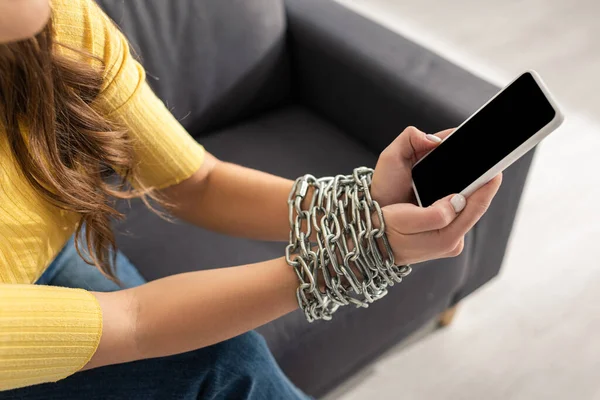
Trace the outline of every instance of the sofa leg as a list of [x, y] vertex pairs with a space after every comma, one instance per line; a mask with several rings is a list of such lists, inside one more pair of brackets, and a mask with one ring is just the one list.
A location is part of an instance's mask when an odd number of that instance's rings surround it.
[[456, 314], [458, 307], [458, 305], [454, 305], [454, 306], [447, 309], [440, 314], [438, 318], [438, 326], [443, 328], [449, 326], [452, 322]]

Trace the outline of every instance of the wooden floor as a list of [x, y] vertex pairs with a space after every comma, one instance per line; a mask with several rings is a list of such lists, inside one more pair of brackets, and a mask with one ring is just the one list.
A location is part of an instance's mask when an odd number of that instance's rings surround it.
[[385, 25], [425, 45], [462, 66], [501, 85], [521, 71], [531, 68], [539, 71], [566, 110], [567, 122], [540, 145], [523, 197], [501, 276], [463, 302], [452, 325], [423, 338], [433, 327], [426, 327], [412, 342], [393, 349], [328, 397], [332, 400], [384, 399], [413, 400], [600, 400], [600, 211], [600, 0], [338, 0]]

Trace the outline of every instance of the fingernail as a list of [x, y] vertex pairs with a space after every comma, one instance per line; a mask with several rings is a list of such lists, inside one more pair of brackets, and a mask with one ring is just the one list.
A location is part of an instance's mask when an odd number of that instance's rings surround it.
[[459, 194], [453, 196], [450, 201], [456, 213], [460, 212], [465, 208], [466, 204], [466, 199], [463, 195]]
[[442, 139], [436, 136], [431, 134], [427, 134], [426, 137], [429, 140], [435, 143], [439, 143], [443, 140]]

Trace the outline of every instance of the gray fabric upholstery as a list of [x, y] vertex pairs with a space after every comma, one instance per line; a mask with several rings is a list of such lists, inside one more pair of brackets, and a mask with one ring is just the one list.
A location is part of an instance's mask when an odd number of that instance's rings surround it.
[[[191, 133], [212, 153], [223, 159], [291, 178], [310, 172], [316, 176], [347, 172], [359, 165], [374, 166], [377, 153], [409, 124], [430, 132], [457, 125], [496, 92], [496, 88], [425, 49], [344, 8], [331, 0], [284, 0], [266, 0], [126, 0], [98, 0], [131, 39], [149, 73], [149, 82], [178, 118]], [[342, 309], [330, 323], [307, 324], [298, 311], [260, 328], [282, 368], [298, 386], [313, 396], [320, 396], [381, 353], [408, 336], [448, 306], [462, 298], [498, 274], [531, 160], [531, 153], [507, 170], [502, 188], [487, 214], [467, 237], [465, 250], [460, 257], [416, 265], [414, 274], [368, 310]], [[119, 246], [149, 280], [175, 273], [256, 262], [283, 255], [284, 243], [267, 243], [227, 237], [179, 222], [167, 223], [134, 201], [131, 206], [120, 204], [128, 219], [117, 226]]]
[[[412, 332], [445, 308], [466, 274], [465, 256], [453, 259], [419, 265], [409, 279], [368, 310], [349, 308], [340, 311], [332, 322], [308, 324], [301, 312], [295, 312], [260, 328], [279, 363], [296, 384], [314, 394], [321, 394], [353, 371], [364, 359], [378, 354]], [[320, 176], [347, 172], [357, 165], [375, 166], [376, 156], [327, 122], [302, 107], [295, 106], [281, 109], [243, 124], [214, 133], [202, 139], [201, 143], [212, 153], [224, 160], [292, 178], [305, 173], [311, 173]], [[214, 233], [180, 222], [170, 223], [152, 214], [141, 202], [135, 201], [130, 209], [124, 202], [122, 210], [127, 213], [127, 222], [119, 228], [118, 244], [147, 279], [154, 279], [175, 273], [249, 263], [282, 256], [285, 244], [260, 242], [228, 237]], [[466, 255], [471, 250], [471, 239], [466, 242]], [[294, 152], [289, 152], [290, 142], [296, 143]], [[312, 365], [319, 360], [319, 369]]]
[[278, 0], [202, 0], [151, 1], [145, 0], [98, 0], [99, 4], [123, 30], [146, 69], [149, 83], [171, 111], [194, 136], [199, 135], [212, 128], [233, 122], [281, 103], [289, 94], [288, 66], [284, 49], [286, 25], [283, 3]]
[[503, 182], [500, 189], [487, 212], [477, 224], [471, 233], [476, 244], [470, 251], [467, 269], [467, 274], [461, 287], [456, 293], [453, 303], [457, 302], [477, 289], [497, 275], [504, 259], [506, 249], [510, 236], [529, 169], [534, 155], [533, 150], [512, 165], [511, 167], [504, 171]]
[[[322, 175], [345, 173], [358, 165], [375, 166], [376, 156], [361, 146], [328, 123], [303, 108], [290, 106], [239, 125], [216, 132], [200, 140], [207, 150], [224, 160], [291, 178], [307, 173]], [[149, 212], [140, 202], [132, 202], [133, 207], [129, 210], [124, 202], [127, 218], [124, 225], [116, 229], [122, 233], [119, 237], [119, 247], [124, 250], [146, 278], [153, 279], [174, 273], [255, 262], [278, 257], [283, 254], [284, 243], [266, 243], [222, 236], [182, 223], [172, 224]], [[292, 141], [296, 147], [293, 153], [289, 151]], [[317, 141], [320, 145], [314, 146]]]
[[355, 13], [332, 1], [312, 0], [286, 0], [289, 31], [289, 46], [293, 60], [294, 88], [296, 95], [322, 115], [365, 143], [373, 150], [379, 152], [390, 143], [403, 127], [414, 125], [425, 131], [434, 132], [456, 126], [495, 94], [498, 88], [480, 79], [424, 48]]
[[[289, 51], [293, 60], [292, 71], [294, 93], [303, 103], [375, 152], [379, 152], [393, 140], [404, 127], [414, 125], [427, 132], [434, 132], [458, 125], [496, 93], [498, 88], [451, 63], [432, 52], [347, 9], [334, 1], [308, 0], [285, 0], [288, 19]], [[486, 215], [475, 227], [473, 234], [479, 246], [464, 252], [470, 255], [464, 259], [468, 266], [464, 284], [454, 297], [453, 302], [460, 300], [495, 276], [500, 269], [524, 184], [533, 156], [534, 150], [505, 171], [504, 183]]]

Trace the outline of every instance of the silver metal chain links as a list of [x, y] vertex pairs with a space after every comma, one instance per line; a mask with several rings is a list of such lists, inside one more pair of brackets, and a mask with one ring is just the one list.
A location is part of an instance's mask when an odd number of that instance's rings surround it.
[[[288, 198], [290, 233], [289, 242], [285, 251], [287, 263], [294, 268], [300, 282], [296, 294], [299, 305], [309, 322], [320, 319], [330, 320], [339, 307], [350, 304], [364, 308], [387, 294], [387, 288], [401, 282], [411, 271], [411, 266], [395, 266], [393, 253], [385, 233], [385, 223], [380, 205], [371, 197], [370, 189], [374, 169], [363, 167], [354, 170], [352, 175], [340, 175], [318, 179], [311, 175], [306, 175], [296, 180]], [[316, 238], [316, 243], [310, 243], [311, 237]], [[312, 187], [312, 195], [307, 199]], [[303, 210], [302, 205], [309, 205]]]

